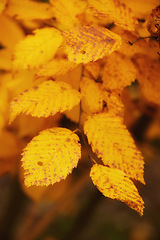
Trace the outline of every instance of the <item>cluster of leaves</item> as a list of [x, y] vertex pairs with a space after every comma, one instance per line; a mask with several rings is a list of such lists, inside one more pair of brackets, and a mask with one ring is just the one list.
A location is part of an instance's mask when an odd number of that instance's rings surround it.
[[[149, 12], [156, 7], [157, 2], [149, 1], [146, 11], [139, 12], [140, 5], [133, 7], [133, 1], [126, 1], [129, 5], [117, 0], [72, 0], [68, 1], [60, 0], [41, 1], [25, 0], [0, 0], [0, 15], [0, 41], [2, 48], [0, 52], [1, 85], [0, 90], [1, 94], [0, 107], [0, 129], [2, 129], [8, 116], [7, 105], [10, 101], [10, 124], [21, 112], [38, 118], [42, 117], [47, 118], [61, 112], [74, 121], [79, 122], [79, 129], [82, 135], [86, 135], [94, 153], [102, 160], [103, 165], [98, 164], [94, 159], [90, 174], [92, 181], [105, 196], [122, 201], [142, 215], [143, 213], [144, 203], [137, 190], [132, 180], [137, 180], [145, 184], [143, 176], [144, 163], [143, 158], [137, 148], [132, 137], [123, 123], [124, 107], [122, 101], [122, 91], [138, 78], [144, 97], [149, 101], [155, 104], [160, 104], [159, 62], [157, 53], [158, 45], [157, 41], [143, 39], [132, 46], [127, 42], [133, 42], [140, 36], [151, 35], [147, 30], [147, 23], [138, 22], [138, 18], [146, 19]], [[25, 185], [47, 186], [66, 178], [69, 173], [76, 167], [81, 156], [81, 148], [78, 135], [67, 128], [53, 127], [40, 132], [38, 136], [34, 137], [23, 150], [22, 165], [24, 169]]]

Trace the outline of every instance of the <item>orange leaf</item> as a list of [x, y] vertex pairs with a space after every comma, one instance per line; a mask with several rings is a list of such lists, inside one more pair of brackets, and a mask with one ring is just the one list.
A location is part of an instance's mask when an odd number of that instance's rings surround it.
[[140, 86], [142, 93], [147, 100], [156, 104], [160, 104], [160, 63], [158, 57], [157, 59], [153, 59], [150, 57], [146, 55], [142, 54], [135, 54], [134, 58], [133, 56], [133, 61], [135, 64], [138, 70], [138, 75], [137, 77], [140, 84]]
[[97, 187], [102, 194], [106, 197], [119, 200], [126, 203], [128, 206], [136, 211], [141, 215], [143, 215], [144, 202], [143, 201], [139, 194], [137, 189], [133, 183], [126, 175], [123, 171], [116, 169], [112, 169], [108, 167], [96, 164], [95, 163], [91, 169], [90, 176], [93, 182]]
[[113, 20], [115, 24], [120, 26], [127, 30], [133, 31], [135, 30], [135, 26], [138, 22], [135, 17], [131, 9], [128, 7], [123, 3], [122, 3], [118, 0], [88, 0], [89, 7], [93, 10], [97, 17], [105, 17]]
[[7, 0], [0, 0], [0, 13], [2, 13], [5, 8], [5, 6], [7, 2]]
[[116, 52], [105, 58], [105, 64], [102, 75], [102, 79], [104, 88], [110, 91], [114, 91], [112, 90], [118, 91], [122, 91], [124, 87], [125, 87], [131, 84], [131, 82], [135, 81], [137, 72], [135, 67], [131, 60], [127, 57], [124, 55], [117, 52]]
[[118, 50], [122, 42], [120, 36], [103, 27], [93, 26], [85, 26], [83, 27], [75, 28], [69, 31], [62, 32], [65, 37], [66, 41], [64, 45], [65, 50], [68, 55], [69, 60], [73, 62], [80, 63], [87, 63], [91, 61], [95, 61], [100, 58], [103, 58], [105, 55], [110, 54], [115, 51]]

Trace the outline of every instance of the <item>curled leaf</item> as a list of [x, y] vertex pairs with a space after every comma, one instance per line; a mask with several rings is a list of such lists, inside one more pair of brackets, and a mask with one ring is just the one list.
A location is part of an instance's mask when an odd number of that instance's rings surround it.
[[11, 107], [10, 122], [12, 122], [15, 118], [15, 117], [21, 113], [26, 113], [27, 115], [31, 115], [37, 117], [46, 117], [54, 115], [58, 112], [62, 112], [66, 110], [70, 110], [71, 108], [79, 103], [80, 99], [80, 93], [76, 90], [72, 89], [68, 84], [61, 82], [54, 82], [50, 80], [51, 81], [46, 81], [37, 86], [33, 87], [32, 89], [28, 90], [25, 91], [11, 101]]
[[100, 58], [103, 58], [105, 55], [110, 54], [115, 51], [118, 50], [122, 42], [120, 36], [103, 27], [93, 26], [85, 26], [83, 27], [79, 27], [72, 29], [73, 30], [63, 32], [66, 41], [64, 45], [65, 50], [68, 55], [69, 60], [73, 62], [80, 63], [87, 63], [91, 61], [95, 61]]
[[90, 176], [93, 182], [97, 187], [102, 194], [106, 197], [119, 200], [126, 203], [128, 206], [136, 211], [141, 215], [143, 215], [144, 202], [143, 201], [139, 194], [137, 189], [133, 183], [126, 175], [123, 171], [117, 169], [113, 169], [108, 167], [96, 164], [95, 163], [91, 169]]
[[46, 130], [42, 131], [38, 136], [34, 137], [24, 150], [23, 155], [22, 161], [22, 165], [24, 169], [25, 185], [28, 186], [36, 185], [39, 186], [47, 186], [55, 183], [61, 180], [66, 178], [68, 174], [72, 171], [74, 167], [77, 167], [78, 162], [81, 156], [81, 147], [79, 143], [79, 137], [70, 130], [65, 128], [53, 128]]

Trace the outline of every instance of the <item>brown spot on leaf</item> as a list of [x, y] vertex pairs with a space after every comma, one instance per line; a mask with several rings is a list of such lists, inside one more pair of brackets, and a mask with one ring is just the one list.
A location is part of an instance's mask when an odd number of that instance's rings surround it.
[[37, 163], [39, 166], [43, 166], [43, 162], [39, 162], [41, 161], [37, 162]]
[[37, 86], [34, 86], [33, 89], [36, 90], [40, 87]]

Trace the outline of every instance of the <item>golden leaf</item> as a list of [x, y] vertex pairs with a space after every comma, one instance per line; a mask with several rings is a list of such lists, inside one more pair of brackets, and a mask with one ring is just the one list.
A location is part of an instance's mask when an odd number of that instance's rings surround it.
[[103, 96], [102, 89], [99, 87], [102, 85], [100, 85], [93, 80], [85, 77], [83, 77], [80, 87], [81, 87], [82, 101], [82, 108], [85, 112], [90, 113], [97, 113], [101, 111], [102, 111], [103, 107]]
[[14, 56], [13, 67], [16, 69], [38, 68], [40, 65], [44, 64], [50, 60], [55, 54], [62, 42], [62, 37], [60, 31], [54, 28], [45, 28], [41, 29], [38, 29], [34, 31], [34, 35], [29, 35], [23, 40], [18, 43], [15, 48]]
[[37, 19], [48, 19], [54, 17], [54, 13], [53, 12], [50, 4], [46, 3], [38, 2], [30, 0], [9, 0], [7, 7], [5, 11], [5, 14], [7, 14], [12, 17], [16, 17], [18, 19], [26, 19], [30, 20]]
[[103, 99], [107, 104], [107, 106], [110, 114], [111, 113], [113, 115], [115, 115], [123, 117], [124, 115], [124, 107], [122, 103], [122, 101], [119, 95], [114, 93], [109, 94], [106, 92], [105, 91], [103, 95]]
[[153, 9], [157, 6], [158, 6], [160, 2], [158, 1], [160, 0], [140, 0], [142, 1], [136, 0], [123, 0], [123, 3], [127, 4], [127, 6], [131, 8], [134, 12], [135, 13], [137, 18], [140, 19], [145, 19], [152, 10]]
[[97, 155], [99, 157], [101, 157], [104, 164], [114, 168], [120, 169], [126, 173], [128, 177], [138, 180], [143, 183], [145, 183], [144, 181], [143, 174], [144, 162], [140, 152], [137, 150], [133, 139], [128, 131], [121, 121], [122, 121], [120, 117], [114, 116], [114, 117], [109, 114], [105, 113], [100, 113], [88, 118], [84, 125], [84, 131], [87, 136], [88, 140], [91, 145], [93, 150]]
[[10, 122], [12, 122], [16, 116], [20, 114], [21, 113], [25, 113], [28, 115], [30, 115], [38, 117], [47, 117], [53, 115], [54, 115], [58, 112], [62, 112], [66, 110], [70, 110], [73, 106], [77, 105], [80, 101], [80, 93], [76, 90], [72, 89], [68, 84], [62, 82], [58, 82], [58, 83], [51, 80], [50, 81], [46, 81], [37, 86], [33, 87], [32, 89], [26, 90], [17, 97], [13, 99], [11, 103], [11, 107]]
[[65, 128], [53, 128], [46, 130], [42, 131], [38, 136], [34, 137], [24, 150], [23, 155], [22, 161], [22, 165], [24, 169], [25, 183], [26, 186], [30, 186], [34, 185], [41, 186], [47, 186], [54, 183], [58, 182], [62, 179], [65, 179], [69, 173], [71, 173], [72, 169], [77, 166], [79, 160], [81, 156], [81, 147], [79, 143], [79, 137], [70, 130]]
[[122, 91], [124, 87], [125, 87], [131, 84], [131, 82], [135, 81], [136, 77], [137, 71], [134, 65], [130, 59], [124, 55], [117, 52], [110, 55], [105, 58], [105, 64], [102, 76], [103, 85], [105, 89], [113, 91], [113, 90]]
[[93, 10], [96, 15], [97, 16], [101, 17], [105, 17], [113, 20], [115, 24], [120, 26], [127, 30], [133, 31], [135, 30], [135, 26], [138, 22], [135, 17], [131, 9], [123, 3], [122, 3], [118, 0], [88, 0], [89, 7]]
[[78, 0], [71, 0], [67, 1], [61, 0], [51, 0], [52, 8], [53, 13], [54, 11], [54, 16], [56, 20], [55, 23], [53, 23], [56, 28], [63, 30], [68, 30], [73, 28], [76, 26], [80, 26], [80, 23], [77, 17], [77, 15], [81, 14], [84, 10], [86, 6], [86, 2], [82, 0], [76, 1]]
[[24, 38], [24, 33], [22, 29], [15, 20], [8, 17], [3, 14], [1, 14], [0, 17], [0, 43], [4, 46], [13, 51], [15, 44]]
[[7, 71], [11, 70], [11, 66], [12, 68], [11, 63], [12, 63], [11, 60], [11, 55], [10, 51], [6, 48], [2, 49], [0, 49], [0, 69], [3, 70], [7, 70]]
[[78, 66], [71, 71], [70, 71], [63, 75], [57, 76], [55, 79], [55, 81], [60, 82], [64, 82], [68, 84], [74, 89], [78, 90], [80, 85], [80, 83], [82, 76], [82, 66], [80, 63]]
[[[8, 92], [5, 86], [4, 87], [2, 83], [1, 83], [2, 85], [0, 85], [0, 134], [1, 132], [1, 131], [5, 124], [7, 115], [8, 105], [9, 105], [8, 102]], [[2, 81], [3, 77], [1, 80]]]
[[[134, 44], [133, 45], [129, 44], [129, 42], [132, 43], [136, 41], [139, 37], [140, 33], [138, 34], [134, 32], [127, 31], [117, 26], [116, 26], [111, 30], [114, 32], [119, 35], [120, 35], [123, 40], [121, 47], [119, 50], [119, 52], [126, 56], [130, 58], [132, 58], [134, 54], [138, 53], [142, 53], [151, 56], [151, 57], [156, 59], [157, 57], [157, 53], [159, 50], [159, 45], [158, 41], [148, 41], [148, 39], [142, 39]], [[140, 32], [137, 29], [136, 30], [136, 31]], [[137, 28], [140, 26], [138, 24], [138, 26]], [[144, 36], [148, 36], [148, 34]]]
[[65, 37], [66, 41], [64, 45], [65, 50], [68, 55], [69, 60], [78, 63], [87, 63], [91, 61], [95, 61], [100, 58], [103, 58], [105, 55], [110, 54], [114, 51], [115, 51], [120, 48], [121, 43], [121, 39], [118, 35], [103, 27], [93, 26], [85, 26], [83, 27], [75, 28], [69, 31], [62, 32]]
[[5, 6], [7, 2], [7, 0], [0, 0], [0, 13], [2, 13], [5, 8]]
[[97, 79], [99, 75], [100, 71], [100, 64], [97, 62], [90, 62], [84, 65], [84, 76], [91, 78]]
[[142, 93], [147, 100], [156, 104], [160, 104], [160, 63], [158, 57], [157, 59], [153, 59], [150, 57], [146, 55], [142, 54], [135, 54], [133, 58], [133, 61], [138, 70], [138, 75], [137, 77], [140, 84], [140, 86]]
[[119, 200], [125, 203], [131, 208], [138, 212], [141, 215], [143, 215], [144, 202], [143, 201], [139, 194], [137, 189], [133, 183], [126, 175], [124, 172], [118, 169], [112, 169], [108, 167], [96, 164], [95, 163], [91, 169], [90, 176], [93, 182], [97, 187], [102, 194], [106, 197]]
[[36, 74], [39, 76], [50, 76], [54, 77], [65, 74], [66, 73], [69, 71], [73, 70], [73, 69], [78, 65], [74, 63], [69, 61], [66, 59], [54, 59], [44, 65], [41, 66], [41, 67]]

